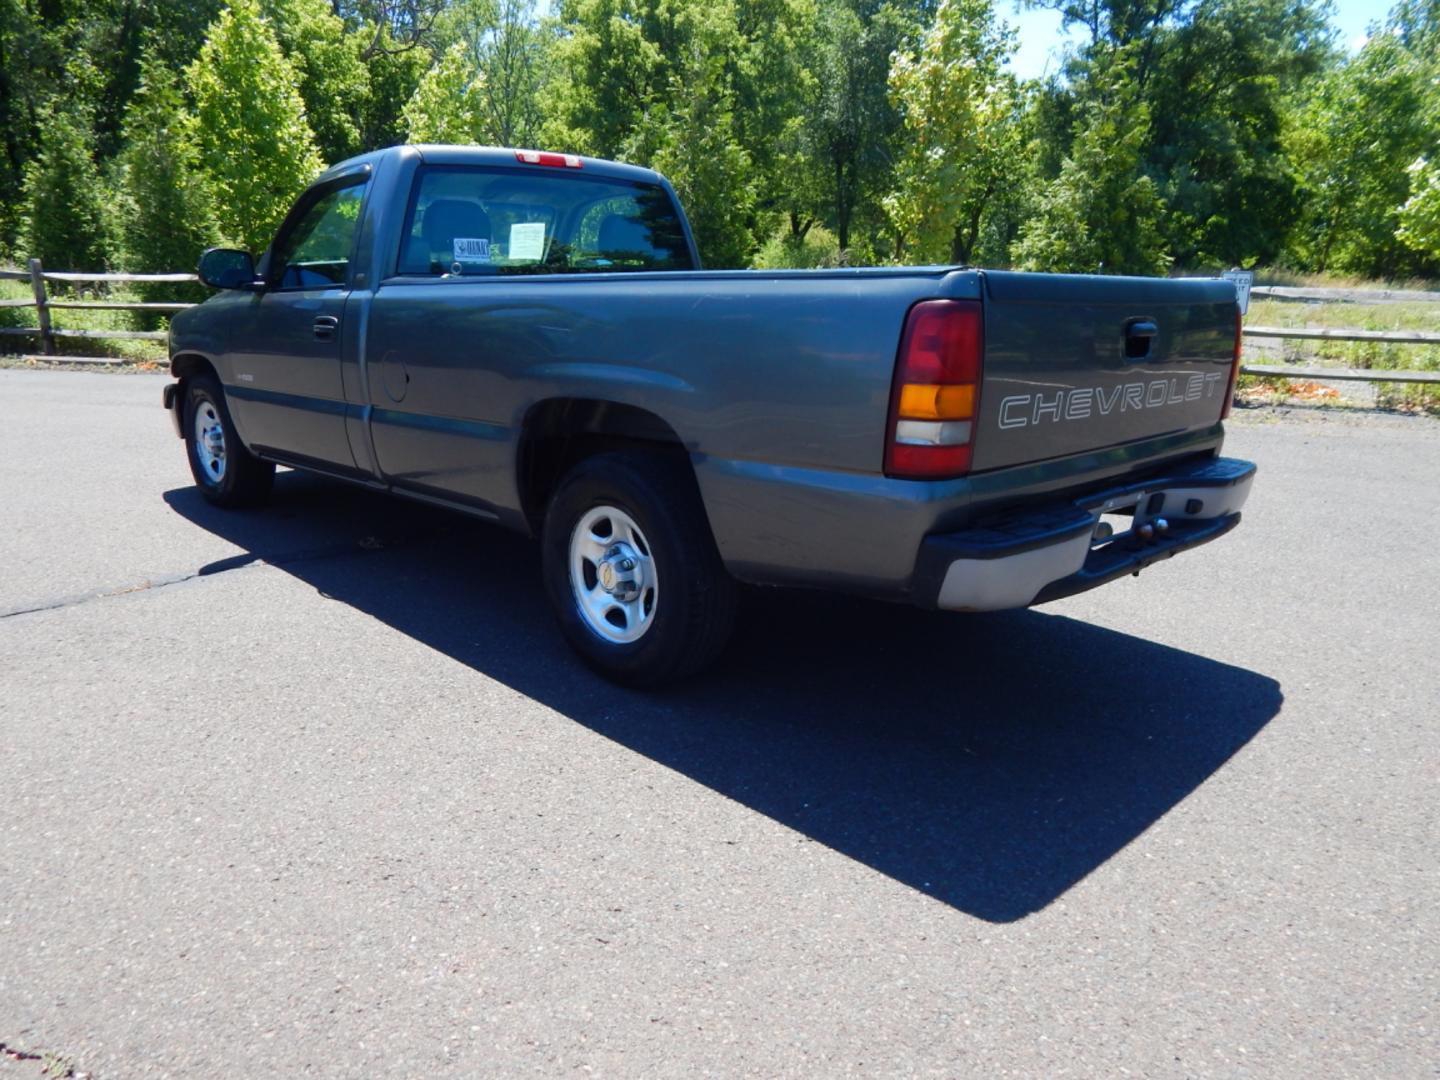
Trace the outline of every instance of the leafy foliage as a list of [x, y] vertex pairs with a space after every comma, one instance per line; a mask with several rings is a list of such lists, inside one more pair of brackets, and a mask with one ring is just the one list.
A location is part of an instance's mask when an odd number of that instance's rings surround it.
[[654, 166], [669, 176], [686, 205], [702, 258], [710, 266], [743, 266], [756, 246], [753, 216], [755, 205], [754, 160], [739, 138], [736, 101], [748, 43], [740, 30], [737, 5], [729, 0], [714, 2], [651, 0], [566, 0], [561, 13], [570, 33], [556, 44], [557, 73], [546, 102], [550, 117], [544, 130], [548, 141], [567, 149]]
[[484, 76], [476, 88], [482, 142], [509, 147], [533, 147], [538, 141], [542, 119], [540, 90], [548, 75], [549, 51], [552, 35], [548, 25], [537, 22], [535, 0], [458, 0], [442, 21], [440, 36], [453, 39], [467, 50], [473, 65]]
[[335, 162], [361, 152], [360, 134], [357, 122], [370, 91], [368, 72], [360, 56], [358, 35], [347, 34], [345, 24], [334, 14], [330, 0], [264, 0], [260, 9], [274, 31], [279, 44], [299, 76], [298, 86], [304, 104], [305, 118], [313, 133], [317, 147], [324, 161]]
[[676, 73], [666, 106], [653, 112], [641, 129], [639, 145], [653, 144], [649, 163], [669, 177], [687, 211], [703, 262], [713, 268], [746, 266], [756, 244], [750, 225], [755, 199], [753, 161], [735, 134], [734, 94], [726, 68], [726, 52], [739, 46], [732, 12], [727, 5], [714, 5], [692, 33], [683, 64]]
[[1113, 58], [1110, 70], [1096, 77], [1102, 88], [1096, 99], [1084, 107], [1072, 150], [1039, 200], [1037, 215], [1023, 226], [1018, 246], [1018, 264], [1025, 269], [1094, 273], [1161, 274], [1169, 263], [1161, 233], [1163, 206], [1155, 184], [1141, 169], [1142, 153], [1149, 127], [1149, 111], [1132, 78], [1129, 58], [1121, 54]]
[[[124, 125], [125, 147], [120, 159], [123, 197], [122, 239], [125, 265], [133, 271], [166, 272], [192, 268], [200, 251], [215, 242], [217, 233], [213, 209], [199, 167], [192, 120], [172, 69], [159, 55], [151, 54], [143, 60], [140, 85], [127, 112]], [[164, 295], [175, 292], [171, 285]]]
[[661, 98], [670, 72], [664, 56], [679, 53], [675, 33], [660, 34], [668, 22], [660, 20], [657, 0], [560, 0], [560, 18], [567, 32], [555, 45], [555, 77], [545, 94], [544, 140], [549, 146], [604, 157], [621, 157], [650, 104]]
[[887, 5], [871, 11], [859, 10], [840, 0], [824, 0], [818, 11], [812, 61], [817, 87], [814, 100], [807, 105], [803, 137], [818, 198], [817, 208], [826, 222], [833, 224], [842, 252], [852, 249], [852, 227], [873, 208], [875, 218], [883, 221], [878, 202], [890, 188], [893, 169], [892, 144], [901, 128], [901, 119], [888, 94], [889, 59], [912, 35], [917, 25], [904, 11]]
[[445, 53], [439, 62], [423, 76], [402, 112], [409, 142], [417, 143], [484, 144], [486, 121], [481, 91], [485, 76], [475, 64], [472, 51], [463, 42], [456, 42]]
[[1417, 160], [1411, 167], [1412, 183], [1412, 194], [1398, 215], [1401, 223], [1398, 236], [1409, 246], [1436, 261], [1440, 261], [1440, 164], [1422, 159]]
[[43, 120], [44, 138], [35, 157], [25, 167], [22, 197], [25, 223], [23, 240], [25, 252], [46, 264], [84, 270], [105, 270], [111, 250], [104, 189], [96, 162], [89, 118], [75, 110], [54, 109]]
[[928, 261], [1149, 273], [1283, 260], [1294, 267], [1386, 276], [1440, 274], [1440, 3], [1400, 0], [1354, 56], [1335, 45], [1324, 0], [1025, 0], [1059, 11], [1079, 36], [1047, 83], [1021, 83], [1006, 70], [1013, 42], [993, 0], [556, 0], [542, 17], [537, 0], [0, 0], [0, 250], [72, 267], [118, 261], [127, 268], [173, 269], [193, 264], [197, 246], [220, 236], [258, 249], [319, 164], [408, 139], [540, 147], [628, 160], [666, 172], [684, 201], [708, 266]]
[[232, 0], [228, 9], [219, 17], [197, 59], [187, 70], [187, 83], [195, 101], [196, 143], [211, 192], [221, 235], [256, 252], [268, 246], [275, 229], [296, 196], [321, 168], [298, 88], [300, 77], [283, 53], [256, 0]]
[[1144, 151], [1144, 170], [1155, 178], [1166, 207], [1165, 240], [1172, 256], [1184, 265], [1245, 265], [1276, 260], [1297, 217], [1296, 179], [1282, 143], [1287, 98], [1309, 82], [1330, 56], [1324, 21], [1315, 8], [1285, 0], [1202, 0], [1187, 21], [1163, 33], [1156, 44], [1163, 58], [1143, 90], [1150, 105], [1151, 129]]
[[968, 263], [980, 238], [982, 217], [995, 193], [1007, 179], [1019, 154], [1015, 81], [1000, 70], [1013, 45], [1013, 34], [997, 25], [988, 0], [941, 0], [934, 24], [923, 33], [916, 53], [897, 52], [890, 70], [890, 89], [903, 117], [902, 154], [897, 171], [898, 190], [884, 201], [888, 212], [902, 235], [913, 238], [909, 252], [921, 261]]
[[1357, 56], [1322, 79], [1298, 111], [1288, 137], [1288, 149], [1300, 175], [1305, 209], [1291, 240], [1291, 254], [1299, 265], [1376, 276], [1395, 276], [1422, 270], [1415, 252], [1398, 237], [1401, 208], [1409, 199], [1410, 167], [1416, 158], [1437, 150], [1437, 131], [1425, 108], [1430, 93], [1428, 65], [1408, 50], [1397, 34], [1387, 31], [1373, 35]]
[[534, 0], [460, 0], [443, 21], [440, 36], [451, 41], [436, 64], [424, 75], [403, 112], [410, 141], [450, 142], [530, 148], [538, 142], [542, 117], [539, 89], [546, 70], [548, 33], [535, 22]]
[[[369, 92], [361, 107], [358, 123], [361, 150], [369, 150], [405, 142], [406, 128], [401, 114], [431, 62], [431, 53], [421, 48], [402, 49], [384, 46], [366, 61], [369, 80]], [[363, 26], [354, 32], [365, 38], [371, 28]], [[382, 41], [388, 41], [383, 30], [380, 35]]]
[[752, 265], [759, 269], [808, 269], [837, 267], [842, 263], [838, 242], [832, 233], [822, 226], [812, 226], [803, 237], [797, 236], [783, 225], [757, 252]]

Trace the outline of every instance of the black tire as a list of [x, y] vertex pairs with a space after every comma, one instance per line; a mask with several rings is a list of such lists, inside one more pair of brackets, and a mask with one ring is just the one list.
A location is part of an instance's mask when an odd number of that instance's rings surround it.
[[[550, 501], [544, 521], [542, 544], [542, 568], [546, 591], [566, 639], [589, 665], [611, 681], [634, 687], [652, 687], [697, 673], [721, 654], [734, 626], [738, 588], [722, 563], [688, 464], [660, 453], [624, 452], [603, 453], [583, 460], [564, 477]], [[589, 514], [612, 507], [634, 520], [648, 549], [638, 574], [654, 573], [656, 586], [650, 611], [640, 616], [646, 627], [636, 641], [618, 642], [593, 629], [572, 580], [572, 538]]]
[[[242, 445], [229, 414], [222, 387], [212, 375], [200, 375], [186, 380], [184, 387], [182, 431], [191, 472], [197, 486], [208, 501], [218, 506], [229, 508], [256, 506], [264, 502], [271, 490], [276, 466], [253, 455]], [[222, 468], [216, 468], [217, 457], [207, 455], [197, 436], [196, 416], [202, 413], [219, 423], [223, 446]]]

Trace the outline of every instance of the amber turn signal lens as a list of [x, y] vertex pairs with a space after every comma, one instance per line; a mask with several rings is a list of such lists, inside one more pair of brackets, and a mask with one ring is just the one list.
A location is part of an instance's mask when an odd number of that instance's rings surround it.
[[926, 420], [950, 420], [967, 419], [973, 416], [975, 396], [975, 387], [970, 385], [906, 384], [901, 387], [898, 411], [898, 416], [905, 419]]

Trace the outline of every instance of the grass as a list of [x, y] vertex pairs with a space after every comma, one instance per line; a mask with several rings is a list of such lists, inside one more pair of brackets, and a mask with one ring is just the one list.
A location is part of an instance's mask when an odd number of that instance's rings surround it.
[[[135, 363], [164, 362], [165, 342], [129, 339], [83, 338], [56, 338], [55, 344], [58, 355], [111, 357]], [[56, 329], [91, 330], [153, 330], [165, 328], [166, 320], [150, 313], [100, 309], [96, 310], [51, 310], [51, 324]], [[131, 289], [100, 284], [76, 288], [48, 283], [50, 299], [59, 300], [91, 299], [115, 302], [137, 302], [142, 298]], [[0, 327], [34, 327], [38, 324], [34, 307], [0, 307]], [[6, 335], [0, 338], [0, 351], [13, 354], [38, 354], [43, 350], [38, 334], [32, 338]], [[0, 299], [33, 299], [30, 282], [3, 280], [0, 284]]]
[[[1246, 320], [1247, 325], [1298, 328], [1346, 328], [1366, 330], [1410, 330], [1440, 333], [1440, 302], [1367, 304], [1339, 302], [1311, 303], [1252, 298]], [[1278, 359], [1317, 366], [1334, 366], [1373, 370], [1440, 370], [1440, 346], [1395, 344], [1379, 342], [1350, 342], [1285, 339], [1279, 341], [1280, 355], [1258, 353], [1257, 342], [1247, 343], [1247, 352], [1253, 363]], [[1440, 415], [1440, 387], [1385, 383], [1376, 383], [1376, 404], [1381, 407]], [[1284, 390], [1287, 380], [1265, 380], [1247, 376], [1242, 379], [1241, 390]]]
[[1308, 273], [1280, 267], [1255, 268], [1255, 285], [1267, 286], [1303, 287], [1314, 288], [1354, 288], [1374, 290], [1411, 290], [1434, 291], [1438, 283], [1429, 279], [1405, 279], [1383, 280], [1368, 279], [1352, 275], [1328, 273]]

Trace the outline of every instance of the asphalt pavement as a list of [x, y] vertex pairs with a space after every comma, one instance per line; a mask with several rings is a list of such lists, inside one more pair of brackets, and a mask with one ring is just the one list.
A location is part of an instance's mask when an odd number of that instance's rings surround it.
[[549, 622], [531, 542], [449, 514], [286, 472], [264, 512], [218, 512], [195, 494], [155, 376], [0, 370], [0, 1076], [181, 1077], [1430, 1077], [1440, 1076], [1440, 422], [1421, 418], [1247, 409], [1234, 418], [1226, 451], [1261, 466], [1244, 524], [1220, 541], [1102, 589], [1027, 612], [965, 618], [788, 590], [749, 594], [736, 642], [713, 672], [681, 688], [644, 696], [608, 686], [573, 660]]

